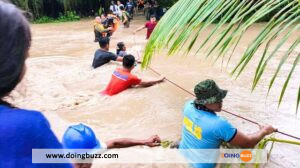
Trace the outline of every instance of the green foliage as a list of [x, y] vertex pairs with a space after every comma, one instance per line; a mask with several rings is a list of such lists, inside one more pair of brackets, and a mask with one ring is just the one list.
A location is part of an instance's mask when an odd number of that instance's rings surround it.
[[[70, 18], [72, 18], [71, 14], [67, 12], [70, 11], [76, 11], [76, 14], [80, 16], [89, 16], [97, 14], [98, 11], [101, 6], [101, 0], [12, 0], [12, 3], [31, 14], [34, 16], [34, 20], [45, 21], [50, 20], [53, 18], [61, 20], [67, 20]], [[60, 18], [62, 17], [67, 17], [65, 18]]]
[[[258, 65], [253, 64], [250, 66], [256, 66], [256, 70], [253, 81], [252, 90], [256, 87], [269, 64], [271, 60], [278, 56], [280, 50], [291, 36], [298, 37], [291, 44], [279, 63], [277, 70], [270, 82], [268, 90], [270, 90], [279, 73], [283, 66], [290, 66], [287, 63], [287, 57], [294, 60], [290, 72], [285, 74], [286, 79], [279, 98], [279, 106], [283, 98], [287, 87], [293, 74], [295, 69], [299, 62], [299, 55], [295, 58], [289, 56], [293, 54], [299, 54], [296, 49], [299, 45], [300, 41], [300, 37], [296, 35], [300, 28], [300, 4], [298, 0], [262, 0], [258, 1], [254, 0], [201, 0], [197, 1], [193, 0], [180, 0], [168, 11], [160, 21], [147, 44], [142, 65], [143, 68], [149, 64], [154, 53], [163, 49], [168, 49], [168, 55], [172, 55], [185, 48], [186, 53], [189, 53], [193, 48], [197, 53], [206, 48], [206, 57], [212, 57], [212, 53], [216, 53], [215, 60], [222, 59], [227, 60], [227, 64], [230, 62], [232, 55], [238, 46], [240, 40], [250, 27], [257, 22], [267, 20], [269, 16], [271, 18], [251, 43], [248, 44], [245, 51], [241, 55], [240, 60], [233, 69], [231, 75], [236, 75], [236, 79], [244, 71], [250, 62], [258, 54], [258, 49], [262, 48], [264, 52], [260, 56]], [[196, 43], [199, 37], [203, 38], [200, 43]], [[299, 106], [299, 95], [297, 101], [297, 109]]]
[[169, 8], [173, 6], [178, 0], [158, 0], [158, 3], [163, 7]]
[[43, 23], [58, 22], [62, 22], [75, 21], [80, 20], [80, 16], [76, 15], [76, 13], [72, 11], [67, 11], [66, 14], [64, 14], [60, 13], [60, 16], [57, 18], [53, 18], [45, 16], [43, 16], [38, 19], [33, 22], [35, 23]]

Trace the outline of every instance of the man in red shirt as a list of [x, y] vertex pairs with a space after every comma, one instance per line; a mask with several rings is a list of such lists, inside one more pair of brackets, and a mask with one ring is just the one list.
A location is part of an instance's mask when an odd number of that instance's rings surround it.
[[146, 22], [147, 23], [143, 26], [139, 28], [134, 31], [134, 34], [143, 29], [147, 28], [147, 34], [146, 39], [149, 39], [153, 31], [157, 24], [156, 19], [157, 18], [153, 15], [150, 17], [150, 21]]
[[160, 77], [159, 79], [150, 81], [145, 81], [132, 74], [131, 73], [131, 72], [135, 66], [135, 57], [131, 55], [125, 55], [123, 58], [123, 68], [117, 68], [113, 73], [110, 82], [105, 90], [100, 93], [104, 94], [109, 95], [111, 96], [119, 93], [133, 86], [137, 86], [138, 85], [144, 87], [152, 86], [153, 85], [164, 81], [164, 77]]

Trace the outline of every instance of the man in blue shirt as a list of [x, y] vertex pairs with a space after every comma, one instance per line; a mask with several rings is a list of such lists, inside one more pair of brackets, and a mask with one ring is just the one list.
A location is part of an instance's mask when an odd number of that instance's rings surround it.
[[228, 142], [231, 144], [239, 146], [243, 148], [253, 148], [265, 136], [271, 134], [277, 130], [271, 126], [261, 126], [258, 132], [250, 135], [246, 135], [239, 131], [225, 119], [217, 115], [216, 112], [220, 112], [222, 108], [222, 101], [225, 97], [227, 93], [227, 90], [221, 90], [213, 80], [205, 80], [196, 85], [194, 91], [196, 95], [196, 100], [187, 102], [184, 107], [184, 117], [182, 135], [182, 139], [179, 146], [179, 149], [190, 149], [188, 150], [181, 150], [183, 155], [192, 163], [194, 167], [201, 168], [213, 168], [217, 164], [214, 164], [216, 157], [214, 154], [210, 153], [201, 152], [191, 149], [218, 149], [222, 141]]
[[129, 0], [126, 4], [125, 10], [126, 8], [126, 10], [129, 14], [131, 18], [133, 18], [134, 8], [135, 6], [133, 1], [131, 0]]

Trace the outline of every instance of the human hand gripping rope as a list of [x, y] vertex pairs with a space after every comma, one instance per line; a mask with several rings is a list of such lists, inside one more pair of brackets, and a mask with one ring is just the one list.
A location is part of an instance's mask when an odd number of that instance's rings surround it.
[[[259, 126], [260, 126], [262, 125], [257, 122], [252, 120], [239, 115], [224, 109], [221, 110], [226, 113], [234, 116], [249, 122], [255, 124]], [[164, 79], [178, 88], [191, 95], [191, 96], [196, 97], [195, 94], [187, 90], [176, 83], [167, 78]], [[295, 136], [281, 131], [278, 128], [276, 132], [289, 137], [296, 139], [300, 141], [300, 137]], [[148, 67], [149, 69], [156, 74], [160, 76], [162, 76], [162, 74], [160, 74], [160, 73], [149, 66]], [[137, 45], [135, 37], [135, 35], [133, 36], [134, 44]], [[137, 54], [140, 59], [140, 57], [139, 50], [138, 52], [137, 50]]]

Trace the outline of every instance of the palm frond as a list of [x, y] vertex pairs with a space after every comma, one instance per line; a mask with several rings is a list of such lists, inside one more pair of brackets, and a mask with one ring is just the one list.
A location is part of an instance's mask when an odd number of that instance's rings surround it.
[[[206, 52], [206, 57], [215, 56], [215, 60], [222, 59], [222, 63], [226, 57], [228, 66], [235, 51], [239, 46], [238, 44], [249, 28], [269, 14], [273, 16], [265, 25], [249, 44], [232, 70], [230, 75], [235, 75], [237, 79], [245, 70], [248, 65], [253, 58], [258, 55], [258, 50], [263, 49], [263, 53], [259, 55], [259, 61], [256, 65], [256, 71], [253, 79], [252, 90], [254, 90], [271, 61], [279, 55], [278, 52], [287, 42], [290, 37], [294, 37], [299, 32], [300, 24], [300, 1], [296, 0], [221, 0], [180, 0], [168, 11], [158, 24], [146, 46], [142, 67], [147, 67], [150, 63], [153, 55], [163, 49], [168, 51], [168, 55], [172, 55], [180, 51], [184, 51], [188, 53], [195, 50], [195, 55], [202, 50]], [[284, 53], [270, 82], [268, 92], [271, 89], [282, 67], [287, 65], [287, 59], [293, 54], [298, 54], [296, 49], [299, 45], [300, 37], [297, 37], [290, 46]], [[298, 57], [294, 61], [293, 67], [289, 74], [285, 74], [286, 79], [279, 98], [279, 106], [281, 102], [291, 77], [298, 64]], [[297, 110], [299, 105], [299, 95], [297, 101]], [[199, 37], [202, 38], [198, 44]], [[300, 95], [300, 90], [297, 94]]]

